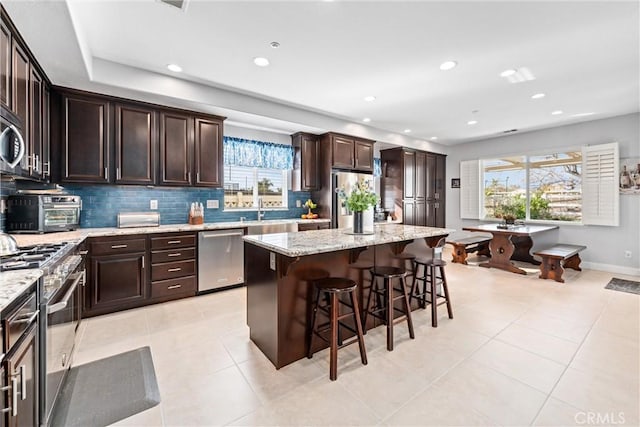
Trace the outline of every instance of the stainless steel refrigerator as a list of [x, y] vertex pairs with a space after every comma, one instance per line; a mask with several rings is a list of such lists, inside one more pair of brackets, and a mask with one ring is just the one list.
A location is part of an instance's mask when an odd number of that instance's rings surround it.
[[[332, 171], [332, 195], [333, 199], [332, 220], [332, 228], [345, 228], [343, 229], [353, 228], [353, 213], [346, 208], [343, 201], [339, 198], [336, 190], [342, 188], [346, 194], [350, 194], [356, 183], [360, 180], [366, 181], [369, 185], [371, 190], [374, 191], [374, 178], [372, 174], [357, 173], [338, 171]], [[374, 208], [372, 207], [363, 212], [363, 232], [373, 232], [374, 214]]]

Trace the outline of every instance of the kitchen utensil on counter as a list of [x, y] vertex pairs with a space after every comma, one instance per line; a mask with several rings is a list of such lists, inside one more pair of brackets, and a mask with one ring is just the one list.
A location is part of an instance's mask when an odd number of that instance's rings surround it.
[[12, 255], [18, 252], [18, 246], [16, 240], [11, 236], [3, 232], [0, 232], [0, 256]]
[[188, 219], [189, 224], [194, 225], [199, 225], [204, 223], [204, 208], [202, 204], [196, 202], [191, 204], [189, 215], [189, 221]]

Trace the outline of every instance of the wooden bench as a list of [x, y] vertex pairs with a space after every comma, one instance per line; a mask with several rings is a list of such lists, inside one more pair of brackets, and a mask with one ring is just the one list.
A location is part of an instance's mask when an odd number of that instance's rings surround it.
[[467, 264], [466, 258], [469, 253], [477, 252], [478, 255], [490, 256], [489, 244], [493, 237], [482, 235], [480, 236], [473, 236], [464, 238], [447, 240], [447, 243], [453, 245], [452, 262], [455, 263]]
[[564, 283], [562, 276], [565, 268], [571, 268], [581, 272], [580, 264], [581, 260], [578, 253], [587, 248], [586, 246], [562, 244], [558, 244], [548, 248], [534, 253], [542, 258], [542, 263], [540, 266], [540, 273], [539, 278], [546, 279], [553, 279], [559, 282]]

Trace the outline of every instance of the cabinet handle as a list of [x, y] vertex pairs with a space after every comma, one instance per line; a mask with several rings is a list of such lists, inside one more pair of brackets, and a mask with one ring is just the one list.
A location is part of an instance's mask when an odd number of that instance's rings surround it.
[[439, 199], [439, 194], [437, 191], [434, 196], [435, 196], [435, 199]]
[[39, 169], [39, 156], [36, 154], [34, 154], [33, 157], [33, 170], [37, 172]]
[[172, 285], [167, 287], [168, 290], [174, 289], [181, 288], [181, 285], [179, 284], [175, 285]]
[[191, 183], [191, 172], [188, 172], [187, 174], [188, 178], [188, 182]]
[[17, 323], [24, 323], [29, 324], [34, 321], [37, 317], [39, 313], [39, 309], [34, 312], [26, 314], [23, 318], [17, 319], [13, 322]]
[[11, 413], [12, 417], [16, 417], [18, 413], [18, 403], [17, 405], [18, 397], [18, 380], [15, 376], [11, 380], [12, 386], [11, 384], [12, 392]]
[[120, 171], [119, 167], [116, 167], [116, 179], [121, 179]]
[[141, 264], [142, 262], [142, 269], [146, 268], [145, 267], [145, 258], [143, 255], [142, 260]]
[[127, 246], [129, 245], [125, 244], [122, 244], [118, 245], [113, 245], [112, 244], [111, 249], [113, 249], [127, 248]]
[[109, 179], [108, 172], [108, 167], [105, 167], [104, 170], [105, 180], [108, 180]]
[[196, 172], [196, 182], [200, 182], [200, 172]]
[[167, 254], [167, 257], [176, 257], [181, 255], [181, 253], [170, 253], [172, 254]]
[[181, 240], [171, 240], [173, 241], [168, 241], [167, 244], [180, 244], [181, 242]]
[[168, 272], [174, 272], [181, 271], [181, 268], [179, 267], [175, 268], [172, 268], [168, 269]]
[[43, 169], [46, 167], [46, 170], [43, 170], [43, 173], [46, 176], [50, 176], [51, 163], [49, 162], [43, 162]]
[[19, 368], [20, 375], [21, 379], [21, 400], [26, 400], [27, 398], [26, 376], [26, 365], [21, 365]]

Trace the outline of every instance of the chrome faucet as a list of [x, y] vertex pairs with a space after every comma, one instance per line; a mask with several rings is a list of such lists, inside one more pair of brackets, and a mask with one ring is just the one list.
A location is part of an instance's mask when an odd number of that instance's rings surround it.
[[265, 213], [262, 211], [263, 207], [263, 201], [262, 197], [258, 197], [258, 221], [261, 221], [264, 217]]

